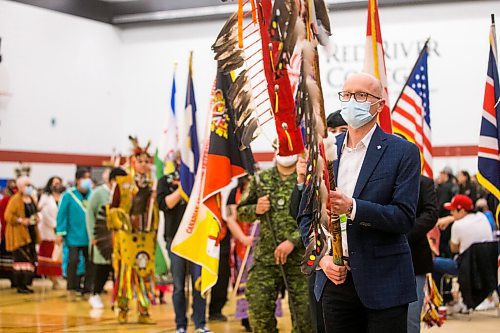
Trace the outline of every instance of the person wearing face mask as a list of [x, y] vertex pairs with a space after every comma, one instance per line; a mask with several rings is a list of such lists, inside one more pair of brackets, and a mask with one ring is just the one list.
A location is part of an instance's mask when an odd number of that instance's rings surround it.
[[[382, 97], [382, 86], [379, 80], [368, 74], [358, 73], [348, 77], [339, 96], [342, 105], [341, 114], [348, 125], [348, 132], [337, 136], [337, 160], [333, 163], [338, 189], [329, 192], [333, 212], [340, 215], [345, 214], [346, 218], [341, 227], [344, 265], [340, 266], [334, 264], [331, 252], [321, 257], [319, 265], [321, 269], [316, 272], [315, 296], [322, 301], [324, 321], [326, 332], [407, 332], [408, 303], [417, 300], [414, 274], [410, 250], [406, 236], [415, 222], [419, 192], [420, 156], [417, 146], [396, 136], [384, 133], [377, 124], [377, 115], [382, 111], [385, 101]], [[311, 223], [312, 209], [307, 201], [302, 199], [299, 220], [301, 230], [306, 230]]]
[[300, 271], [300, 264], [305, 250], [302, 243], [297, 225], [289, 211], [289, 202], [291, 193], [297, 181], [296, 165], [297, 161], [297, 155], [291, 156], [276, 156], [276, 166], [260, 173], [258, 183], [254, 177], [250, 182], [242, 197], [237, 209], [239, 222], [252, 223], [257, 219], [261, 219], [259, 235], [254, 251], [253, 264], [247, 280], [245, 295], [248, 301], [250, 325], [254, 332], [277, 332], [275, 314], [276, 300], [279, 292], [284, 286], [284, 281], [278, 265], [282, 265], [285, 273], [289, 288], [288, 292], [290, 307], [294, 309], [296, 317], [292, 314], [292, 323], [296, 331], [305, 332], [312, 332], [307, 292], [308, 288], [307, 279]]
[[7, 223], [6, 234], [6, 250], [13, 252], [13, 274], [16, 281], [17, 288], [17, 292], [24, 294], [33, 293], [33, 290], [28, 287], [33, 277], [35, 270], [37, 258], [35, 244], [40, 242], [40, 235], [36, 226], [41, 219], [37, 210], [35, 195], [35, 190], [27, 176], [21, 176], [16, 180], [18, 191], [10, 200], [7, 206], [5, 214], [5, 219]]
[[46, 276], [52, 281], [54, 290], [60, 287], [60, 283], [58, 277], [62, 275], [61, 265], [60, 261], [53, 261], [52, 256], [54, 248], [56, 235], [55, 236], [56, 220], [58, 211], [58, 207], [63, 190], [62, 181], [60, 177], [54, 176], [49, 179], [44, 189], [39, 201], [38, 206], [41, 216], [41, 221], [38, 226], [42, 241], [39, 248], [39, 264], [37, 270], [38, 274]]
[[81, 295], [91, 292], [91, 271], [88, 256], [88, 248], [89, 240], [86, 225], [86, 210], [87, 202], [91, 192], [92, 186], [92, 181], [90, 178], [90, 170], [83, 168], [78, 168], [75, 175], [76, 186], [67, 190], [61, 197], [57, 218], [56, 232], [57, 236], [55, 241], [58, 245], [64, 242], [68, 249], [67, 280], [68, 301], [75, 301], [77, 297], [77, 292], [80, 288], [80, 279], [77, 273], [77, 268], [82, 255], [85, 262], [85, 267], [84, 288]]

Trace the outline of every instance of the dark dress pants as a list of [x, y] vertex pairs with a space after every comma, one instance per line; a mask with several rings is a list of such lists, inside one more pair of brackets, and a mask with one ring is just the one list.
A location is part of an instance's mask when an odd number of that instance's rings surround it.
[[407, 333], [407, 320], [408, 304], [403, 305], [381, 310], [375, 310], [364, 307], [355, 289], [350, 271], [344, 284], [336, 285], [328, 280], [323, 290], [322, 299], [323, 313], [326, 333]]
[[322, 303], [321, 298], [318, 302], [315, 297], [314, 290], [316, 273], [315, 271], [308, 277], [309, 291], [309, 299], [311, 315], [313, 330], [314, 328], [314, 333], [325, 333], [325, 329], [324, 325]]

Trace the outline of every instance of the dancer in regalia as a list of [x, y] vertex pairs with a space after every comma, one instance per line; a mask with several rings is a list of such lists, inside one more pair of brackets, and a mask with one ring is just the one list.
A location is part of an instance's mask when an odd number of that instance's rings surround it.
[[127, 316], [129, 309], [129, 300], [134, 297], [137, 299], [138, 322], [142, 324], [154, 324], [148, 310], [150, 305], [154, 300], [154, 277], [156, 239], [159, 219], [158, 210], [155, 198], [156, 194], [155, 185], [150, 176], [151, 157], [147, 151], [149, 143], [145, 148], [141, 148], [136, 138], [129, 137], [133, 145], [133, 154], [130, 159], [127, 176], [118, 176], [107, 216], [108, 227], [114, 231], [113, 265], [116, 277], [113, 298], [119, 309], [118, 319], [121, 324], [127, 322]]

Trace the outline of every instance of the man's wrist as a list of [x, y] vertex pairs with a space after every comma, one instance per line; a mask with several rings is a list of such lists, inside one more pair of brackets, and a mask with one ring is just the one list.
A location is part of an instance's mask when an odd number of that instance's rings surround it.
[[354, 204], [354, 199], [350, 198], [350, 204], [348, 209], [346, 213], [346, 215], [350, 217], [352, 213]]

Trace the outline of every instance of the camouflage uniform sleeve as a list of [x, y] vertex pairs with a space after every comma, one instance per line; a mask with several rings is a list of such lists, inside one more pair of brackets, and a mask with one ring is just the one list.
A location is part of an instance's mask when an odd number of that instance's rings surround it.
[[242, 222], [253, 223], [257, 219], [256, 210], [256, 205], [258, 197], [257, 196], [257, 192], [255, 179], [252, 177], [247, 188], [243, 194], [237, 208], [238, 220]]
[[288, 240], [293, 243], [296, 248], [303, 248], [304, 246], [302, 242], [301, 236], [299, 230], [294, 230], [293, 232], [288, 235], [287, 236], [287, 240]]

